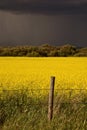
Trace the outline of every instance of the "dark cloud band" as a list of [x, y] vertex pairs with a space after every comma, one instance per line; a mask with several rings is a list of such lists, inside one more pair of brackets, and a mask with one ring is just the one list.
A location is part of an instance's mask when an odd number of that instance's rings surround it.
[[16, 1], [12, 0], [0, 0], [0, 10], [12, 11], [10, 12], [14, 11], [22, 13], [34, 13], [49, 14], [87, 14], [87, 2], [84, 1], [86, 0], [83, 0], [83, 2], [80, 0], [80, 4], [78, 1], [76, 2], [74, 1], [73, 3], [73, 0], [65, 2], [63, 1], [65, 0], [62, 0], [62, 2], [59, 0], [60, 1], [56, 0], [49, 0], [51, 1], [47, 0], [48, 1], [41, 0], [43, 1], [35, 0], [17, 0], [19, 1], [15, 0]]

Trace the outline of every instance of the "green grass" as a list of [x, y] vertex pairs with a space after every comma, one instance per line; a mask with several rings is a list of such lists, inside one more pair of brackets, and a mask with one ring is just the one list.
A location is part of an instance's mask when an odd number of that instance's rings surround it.
[[79, 93], [78, 95], [70, 96], [72, 95], [67, 96], [66, 94], [62, 94], [62, 95], [55, 94], [54, 103], [54, 111], [53, 118], [51, 122], [49, 122], [47, 117], [48, 111], [48, 95], [44, 96], [45, 97], [38, 96], [37, 98], [29, 96], [29, 92], [26, 90], [24, 91], [4, 91], [4, 93], [0, 95], [0, 130], [87, 130], [87, 94], [83, 93]]

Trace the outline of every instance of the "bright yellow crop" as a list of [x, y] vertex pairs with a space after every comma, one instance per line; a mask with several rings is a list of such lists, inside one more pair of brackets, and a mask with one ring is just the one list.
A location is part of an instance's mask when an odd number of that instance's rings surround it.
[[17, 58], [9, 57], [1, 57], [0, 60], [0, 88], [7, 89], [19, 89], [23, 88], [36, 89], [49, 89], [50, 77], [51, 76], [55, 76], [56, 78], [55, 88], [61, 89], [62, 88], [74, 88], [78, 89], [78, 88], [82, 89], [86, 88], [87, 90], [87, 58], [49, 58], [33, 58], [15, 57]]

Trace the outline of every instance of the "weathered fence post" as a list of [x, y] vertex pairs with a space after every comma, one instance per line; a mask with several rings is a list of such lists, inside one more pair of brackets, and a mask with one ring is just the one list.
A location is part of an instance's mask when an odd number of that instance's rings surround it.
[[51, 121], [53, 116], [53, 107], [54, 95], [54, 91], [55, 77], [53, 76], [51, 76], [50, 83], [50, 87], [49, 96], [48, 109], [48, 120]]

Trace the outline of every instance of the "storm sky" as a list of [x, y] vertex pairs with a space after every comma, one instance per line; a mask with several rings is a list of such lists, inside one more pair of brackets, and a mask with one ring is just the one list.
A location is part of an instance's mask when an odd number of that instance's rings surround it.
[[87, 0], [0, 0], [0, 45], [7, 45], [5, 46], [12, 45], [37, 45], [47, 43], [55, 45], [70, 44], [68, 43], [80, 46], [87, 46]]

